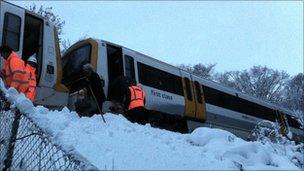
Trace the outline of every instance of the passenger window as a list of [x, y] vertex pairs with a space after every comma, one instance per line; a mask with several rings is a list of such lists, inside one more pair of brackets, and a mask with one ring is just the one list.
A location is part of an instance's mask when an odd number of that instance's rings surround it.
[[21, 18], [19, 16], [9, 13], [5, 13], [4, 22], [3, 33], [2, 44], [10, 46], [14, 51], [19, 51], [20, 37]]
[[192, 95], [190, 84], [190, 80], [189, 79], [185, 77], [184, 80], [186, 88], [187, 98], [190, 102], [191, 101], [193, 100]]
[[195, 83], [195, 87], [197, 99], [200, 104], [202, 104], [202, 95], [200, 87], [200, 85], [196, 80]]
[[135, 80], [135, 76], [134, 65], [134, 61], [133, 57], [126, 55], [125, 56], [125, 64], [126, 76], [131, 78]]
[[159, 69], [155, 68], [139, 62], [138, 63], [137, 61], [139, 82], [144, 85], [146, 85], [155, 88], [172, 93], [183, 96], [182, 81], [181, 77], [175, 75]]

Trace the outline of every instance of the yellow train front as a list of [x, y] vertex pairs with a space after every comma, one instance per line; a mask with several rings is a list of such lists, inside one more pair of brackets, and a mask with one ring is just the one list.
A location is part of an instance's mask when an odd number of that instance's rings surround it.
[[68, 87], [70, 93], [69, 98], [69, 108], [75, 109], [74, 103], [79, 98], [83, 98], [81, 91], [85, 85], [81, 84], [82, 73], [81, 69], [84, 64], [91, 63], [95, 70], [105, 81], [104, 91], [109, 100], [111, 94], [109, 86], [118, 76], [127, 76], [134, 79], [143, 86], [146, 96], [146, 107], [155, 117], [160, 127], [181, 132], [190, 132], [196, 128], [202, 126], [220, 128], [228, 130], [241, 137], [247, 139], [250, 133], [257, 123], [263, 120], [268, 120], [280, 124], [282, 133], [286, 134], [289, 130], [294, 134], [293, 138], [297, 141], [303, 141], [304, 134], [297, 121], [290, 116], [291, 112], [269, 103], [260, 100], [207, 80], [176, 67], [165, 63], [133, 50], [107, 41], [89, 38], [76, 43], [69, 48], [62, 58], [63, 72], [62, 84]]

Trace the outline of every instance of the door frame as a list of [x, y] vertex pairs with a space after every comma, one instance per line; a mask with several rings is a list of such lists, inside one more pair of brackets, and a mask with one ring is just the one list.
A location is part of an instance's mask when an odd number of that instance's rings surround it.
[[[193, 75], [191, 76], [192, 80], [192, 86], [195, 98], [195, 110], [196, 108], [195, 114], [195, 118], [201, 120], [205, 121], [206, 119], [206, 104], [205, 102], [203, 88], [202, 90], [201, 78]], [[198, 83], [198, 87], [200, 91], [201, 102], [199, 102], [198, 97], [198, 93], [196, 92], [196, 88], [195, 84], [196, 82]]]
[[[180, 70], [181, 74], [181, 76], [183, 88], [185, 102], [184, 113], [186, 117], [196, 118], [195, 117], [195, 99], [193, 91], [192, 84], [191, 74], [186, 72], [182, 70]], [[185, 79], [188, 79], [189, 81], [190, 90], [192, 99], [189, 99], [188, 96], [186, 84]]]

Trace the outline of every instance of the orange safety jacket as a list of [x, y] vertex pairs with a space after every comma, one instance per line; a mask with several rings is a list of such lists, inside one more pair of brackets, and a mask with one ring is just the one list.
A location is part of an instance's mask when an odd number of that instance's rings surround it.
[[137, 107], [144, 107], [144, 102], [145, 96], [144, 92], [142, 88], [138, 86], [131, 86], [130, 88], [129, 86], [130, 94], [131, 97], [130, 100], [129, 108], [128, 109], [130, 110]]
[[37, 84], [36, 79], [36, 68], [32, 67], [31, 65], [27, 64], [25, 68], [26, 74], [26, 75], [25, 79], [28, 80], [28, 87], [25, 93], [25, 96], [33, 102], [35, 100], [36, 94], [36, 88]]
[[17, 53], [13, 52], [10, 55], [4, 63], [4, 69], [1, 71], [3, 76], [4, 76], [4, 80], [7, 87], [13, 87], [21, 93], [25, 93], [28, 82], [24, 80], [25, 74], [24, 65], [24, 61], [19, 57]]

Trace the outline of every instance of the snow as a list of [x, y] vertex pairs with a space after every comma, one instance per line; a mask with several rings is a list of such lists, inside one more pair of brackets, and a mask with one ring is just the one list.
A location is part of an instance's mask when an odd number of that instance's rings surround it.
[[224, 130], [201, 127], [196, 129], [191, 134], [184, 134], [176, 133], [156, 128], [152, 128], [149, 124], [143, 125], [130, 122], [121, 115], [117, 115], [109, 113], [104, 114], [106, 124], [98, 113], [92, 117], [80, 117], [75, 113], [66, 108], [60, 111], [55, 110], [51, 111], [41, 106], [34, 107], [32, 103], [22, 95], [19, 95], [15, 89], [4, 89], [1, 81], [1, 89], [5, 92], [8, 99], [23, 112], [33, 119], [36, 124], [51, 135], [53, 141], [69, 151], [76, 151], [94, 165], [100, 169], [127, 170], [221, 170], [281, 170], [301, 170], [301, 168], [295, 165], [296, 159], [304, 162], [303, 153], [296, 151], [296, 145], [290, 144], [283, 147], [277, 144], [256, 142], [247, 142]]

